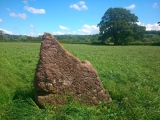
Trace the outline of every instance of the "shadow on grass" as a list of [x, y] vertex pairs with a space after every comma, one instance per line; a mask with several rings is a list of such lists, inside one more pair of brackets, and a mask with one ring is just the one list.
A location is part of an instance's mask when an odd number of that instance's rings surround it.
[[106, 44], [102, 42], [91, 42], [93, 43], [89, 43], [88, 45], [99, 46], [113, 46], [115, 44]]
[[31, 88], [26, 87], [22, 88], [24, 87], [18, 87], [15, 92], [13, 99], [14, 100], [20, 99], [24, 100], [28, 98], [30, 98], [34, 100], [35, 100], [34, 95], [34, 90], [35, 92], [34, 87], [29, 87]]
[[127, 44], [120, 44], [114, 45], [114, 43], [110, 43], [96, 42], [91, 42], [93, 43], [88, 43], [88, 45], [101, 46], [160, 46], [160, 42], [154, 42], [156, 43], [148, 42], [131, 42]]

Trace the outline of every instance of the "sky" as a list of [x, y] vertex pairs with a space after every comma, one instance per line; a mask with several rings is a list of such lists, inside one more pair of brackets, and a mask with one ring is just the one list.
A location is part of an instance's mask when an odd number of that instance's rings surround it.
[[73, 34], [87, 35], [99, 33], [99, 29], [97, 26], [105, 12], [110, 8], [120, 7], [125, 8], [129, 10], [138, 17], [138, 24], [146, 27], [146, 30], [160, 30], [160, 26], [156, 23], [160, 22], [160, 0], [0, 0], [0, 30], [3, 30], [6, 34], [25, 35], [36, 36], [41, 35], [45, 32], [48, 32], [54, 35]]

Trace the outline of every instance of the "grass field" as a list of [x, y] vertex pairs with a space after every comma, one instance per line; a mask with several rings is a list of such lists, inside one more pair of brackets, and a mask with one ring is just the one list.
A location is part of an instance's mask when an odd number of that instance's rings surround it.
[[125, 120], [160, 120], [160, 47], [146, 46], [98, 46], [90, 45], [68, 44], [62, 44], [68, 51], [81, 60], [89, 60], [97, 70], [104, 87], [110, 94], [113, 100], [111, 104], [107, 106], [101, 103], [97, 106], [85, 106], [75, 101], [71, 101], [67, 104], [61, 107], [49, 106], [45, 109], [40, 109], [34, 101], [34, 94], [33, 81], [37, 62], [39, 58], [39, 53], [40, 43], [0, 43], [0, 119], [9, 120], [13, 119], [20, 120], [79, 120], [106, 120], [110, 119]]

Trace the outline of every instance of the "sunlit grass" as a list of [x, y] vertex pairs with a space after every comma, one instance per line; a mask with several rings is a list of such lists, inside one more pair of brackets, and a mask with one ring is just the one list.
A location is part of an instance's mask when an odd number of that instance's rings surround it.
[[81, 60], [89, 60], [97, 70], [104, 87], [110, 94], [113, 100], [113, 102], [108, 106], [101, 104], [97, 106], [88, 107], [80, 104], [75, 101], [71, 101], [67, 104], [63, 106], [59, 107], [49, 106], [45, 109], [40, 109], [34, 101], [34, 94], [33, 81], [36, 67], [39, 57], [39, 53], [40, 43], [0, 43], [0, 111], [0, 119], [49, 119], [74, 119], [82, 120], [87, 119], [87, 120], [108, 119], [146, 119], [160, 119], [160, 73], [160, 47], [146, 46], [102, 46], [71, 44], [63, 44], [64, 48], [65, 48], [72, 54], [77, 57]]

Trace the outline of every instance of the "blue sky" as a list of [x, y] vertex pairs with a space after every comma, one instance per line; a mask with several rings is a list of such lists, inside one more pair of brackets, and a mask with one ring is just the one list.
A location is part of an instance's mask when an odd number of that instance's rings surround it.
[[160, 26], [158, 26], [157, 22], [160, 21], [160, 0], [0, 0], [0, 30], [2, 30], [6, 33], [13, 34], [18, 34], [35, 36], [43, 34], [44, 32], [48, 32], [54, 34], [83, 34], [85, 35], [90, 34], [94, 34], [99, 33], [99, 29], [97, 26], [105, 12], [111, 7], [120, 7], [128, 9], [137, 16], [138, 16], [139, 24], [145, 26], [147, 30], [160, 30]]

